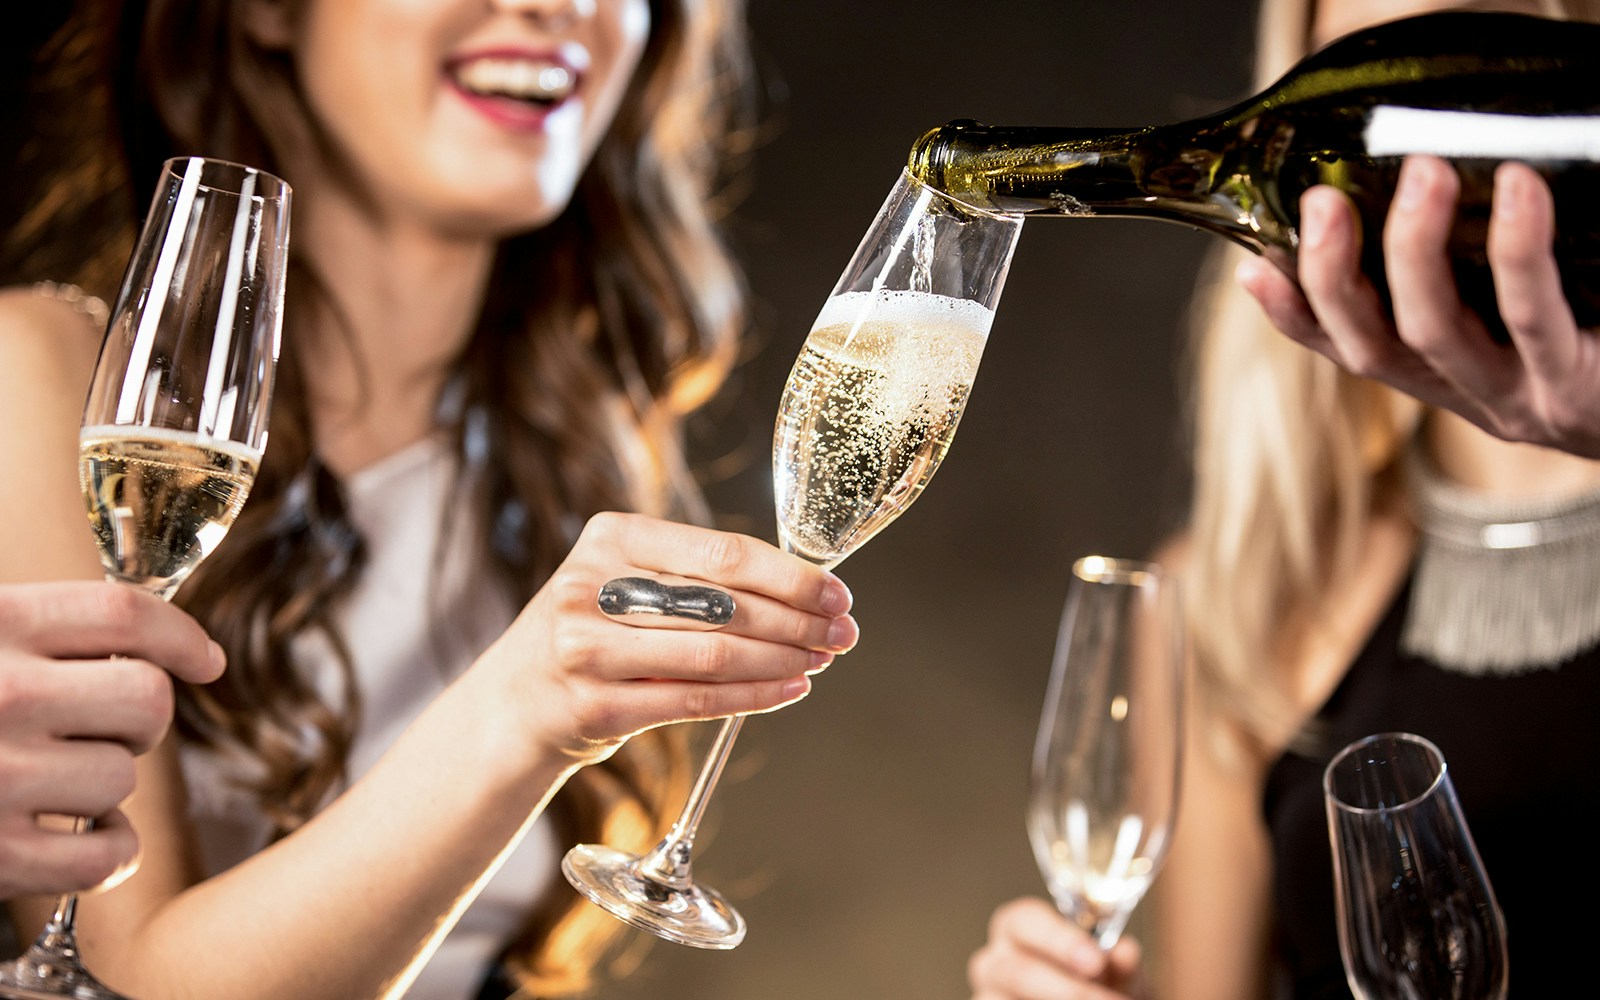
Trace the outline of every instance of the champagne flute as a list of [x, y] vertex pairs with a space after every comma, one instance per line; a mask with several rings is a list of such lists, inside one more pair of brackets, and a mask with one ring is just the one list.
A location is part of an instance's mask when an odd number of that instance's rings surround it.
[[1345, 746], [1327, 765], [1323, 781], [1332, 850], [1341, 954], [1352, 994], [1366, 1000], [1503, 1000], [1507, 992], [1508, 966], [1504, 920], [1463, 815], [1442, 752], [1430, 741], [1410, 733], [1381, 733]]
[[1060, 911], [1107, 950], [1115, 943], [1166, 858], [1179, 797], [1183, 719], [1182, 639], [1175, 584], [1153, 563], [1088, 555], [1074, 564], [1034, 753], [1028, 815], [1029, 838], [1048, 889]]
[[[89, 520], [107, 578], [168, 598], [224, 536], [244, 502], [266, 443], [270, 396], [280, 340], [291, 192], [285, 182], [256, 168], [192, 156], [167, 161], [111, 316], [86, 400], [80, 433], [80, 470]], [[19, 959], [0, 968], [0, 996], [9, 1000], [70, 997], [79, 1000], [124, 1000], [97, 980], [80, 963], [75, 932], [76, 895], [63, 895], [40, 935]], [[81, 833], [93, 822], [79, 817], [74, 825]]]
[[[779, 541], [786, 550], [830, 569], [906, 510], [926, 486], [946, 453], [967, 400], [1020, 230], [1022, 218], [974, 210], [910, 178], [903, 171], [813, 325], [784, 390], [774, 431], [773, 468]], [[690, 867], [695, 832], [744, 719], [736, 715], [723, 721], [681, 815], [661, 842], [641, 857], [597, 845], [577, 845], [567, 854], [562, 869], [580, 892], [624, 921], [675, 942], [710, 949], [733, 949], [745, 938], [745, 919], [714, 890], [694, 882]]]

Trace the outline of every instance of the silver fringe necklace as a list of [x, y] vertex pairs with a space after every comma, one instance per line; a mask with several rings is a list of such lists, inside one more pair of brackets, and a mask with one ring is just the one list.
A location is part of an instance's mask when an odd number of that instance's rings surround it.
[[1512, 675], [1554, 667], [1600, 641], [1600, 490], [1548, 500], [1490, 498], [1444, 479], [1415, 445], [1405, 459], [1420, 532], [1409, 610], [1401, 640], [1402, 651], [1427, 658], [1444, 668], [1472, 675]]

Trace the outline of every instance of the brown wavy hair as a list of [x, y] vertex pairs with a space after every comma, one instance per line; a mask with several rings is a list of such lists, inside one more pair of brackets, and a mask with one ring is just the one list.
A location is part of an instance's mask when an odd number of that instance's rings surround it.
[[[546, 227], [503, 241], [474, 335], [454, 365], [443, 416], [472, 485], [457, 500], [474, 514], [482, 560], [519, 602], [526, 602], [565, 555], [584, 519], [600, 510], [627, 509], [702, 521], [709, 517], [683, 455], [684, 419], [721, 388], [735, 360], [744, 304], [743, 284], [716, 230], [738, 155], [747, 147], [753, 110], [742, 0], [651, 0], [652, 33], [630, 91], [565, 211]], [[42, 178], [0, 259], [6, 281], [70, 280], [107, 298], [113, 292], [162, 161], [172, 155], [206, 154], [279, 171], [285, 142], [319, 138], [286, 57], [253, 46], [228, 0], [129, 0], [81, 4], [50, 44], [31, 100], [39, 126], [21, 152], [24, 173]], [[269, 447], [250, 499], [230, 533], [179, 598], [227, 650], [231, 666], [220, 683], [180, 691], [178, 732], [200, 745], [243, 753], [261, 768], [251, 788], [282, 836], [301, 825], [339, 784], [361, 707], [331, 610], [360, 581], [364, 543], [346, 515], [341, 484], [317, 459], [300, 364], [316, 345], [297, 343], [297, 317], [329, 304], [326, 281], [291, 249], [290, 288]], [[607, 762], [580, 770], [549, 807], [561, 838], [645, 847], [658, 836], [681, 799], [687, 775], [679, 726], [638, 735]], [[503, 965], [523, 997], [582, 993], [622, 926], [559, 885], [531, 910]], [[328, 637], [340, 658], [347, 700], [327, 705], [290, 656], [291, 642], [310, 632]], [[531, 273], [550, 275], [535, 299], [520, 278]]]

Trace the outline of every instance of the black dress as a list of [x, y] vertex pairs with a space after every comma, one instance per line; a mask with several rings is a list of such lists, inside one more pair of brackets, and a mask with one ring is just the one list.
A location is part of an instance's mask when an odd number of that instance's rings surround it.
[[1595, 857], [1594, 828], [1600, 806], [1600, 647], [1587, 649], [1557, 667], [1510, 676], [1471, 677], [1400, 652], [1399, 641], [1410, 589], [1409, 580], [1316, 718], [1327, 728], [1314, 757], [1286, 752], [1267, 775], [1263, 806], [1273, 848], [1276, 948], [1294, 1000], [1350, 999], [1338, 949], [1331, 856], [1321, 785], [1322, 770], [1332, 753], [1355, 739], [1385, 731], [1406, 731], [1431, 739], [1443, 753], [1464, 812], [1506, 920], [1512, 1000], [1533, 1000], [1570, 995], [1572, 983], [1592, 982], [1600, 947], [1591, 931], [1600, 897], [1600, 858]]

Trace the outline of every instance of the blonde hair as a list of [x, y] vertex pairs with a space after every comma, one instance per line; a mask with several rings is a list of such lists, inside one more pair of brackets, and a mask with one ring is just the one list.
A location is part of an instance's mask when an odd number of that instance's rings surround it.
[[[1422, 408], [1411, 399], [1346, 372], [1274, 330], [1254, 301], [1230, 276], [1247, 251], [1226, 244], [1213, 250], [1201, 277], [1191, 338], [1194, 493], [1187, 542], [1187, 614], [1202, 709], [1228, 724], [1224, 731], [1260, 745], [1279, 746], [1295, 721], [1280, 665], [1291, 647], [1316, 627], [1317, 609], [1356, 556], [1365, 526], [1375, 511], [1404, 501], [1396, 469], [1400, 453], [1417, 428]], [[1315, 0], [1262, 0], [1255, 81], [1263, 89], [1310, 51]], [[1550, 16], [1600, 20], [1600, 0], [1543, 0], [1542, 10]]]

